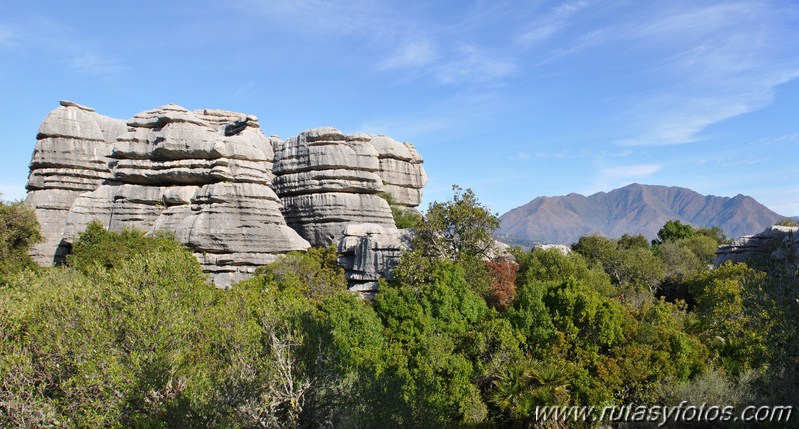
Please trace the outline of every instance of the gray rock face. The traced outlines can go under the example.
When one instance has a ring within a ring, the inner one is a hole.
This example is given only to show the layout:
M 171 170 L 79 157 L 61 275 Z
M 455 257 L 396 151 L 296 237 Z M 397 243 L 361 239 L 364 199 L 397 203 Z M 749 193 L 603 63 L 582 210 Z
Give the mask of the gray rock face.
M 393 227 L 394 223 L 389 204 L 377 194 L 384 192 L 390 193 L 397 204 L 408 206 L 417 206 L 421 199 L 421 190 L 427 179 L 421 164 L 421 158 L 412 145 L 400 143 L 388 137 L 363 134 L 347 135 L 334 128 L 327 127 L 308 130 L 293 138 L 283 141 L 273 141 L 275 154 L 274 175 L 274 188 L 284 204 L 283 212 L 287 223 L 315 246 L 325 246 L 338 242 L 343 235 L 345 227 L 352 223 L 372 223 L 386 227 Z
M 379 161 L 379 175 L 383 182 L 385 192 L 391 194 L 396 204 L 411 207 L 417 207 L 421 202 L 422 190 L 428 179 L 422 166 L 422 158 L 412 145 L 408 143 L 401 143 L 389 137 L 381 135 L 358 134 L 353 137 L 368 139 L 369 143 L 376 149 Z
M 80 109 L 78 124 L 50 125 L 50 117 L 64 117 L 58 108 L 45 122 L 39 137 L 81 132 L 87 137 L 74 136 L 80 147 L 103 144 L 102 148 L 81 151 L 81 162 L 94 167 L 98 178 L 62 198 L 59 207 L 63 218 L 60 230 L 45 231 L 49 242 L 71 243 L 91 221 L 98 220 L 110 230 L 117 231 L 133 227 L 151 232 L 166 231 L 174 233 L 177 239 L 193 251 L 204 269 L 221 288 L 250 275 L 256 267 L 273 261 L 284 252 L 307 249 L 310 244 L 287 225 L 280 211 L 281 202 L 272 189 L 272 142 L 260 132 L 257 118 L 232 112 L 209 110 L 191 112 L 179 106 L 169 105 L 138 114 L 114 130 L 107 140 L 98 140 L 98 129 L 87 126 L 97 114 Z M 28 197 L 41 220 L 47 205 L 35 192 Z M 32 178 L 39 177 L 41 168 L 32 163 Z M 32 179 L 28 188 L 33 190 L 37 182 Z
M 426 179 L 421 158 L 412 146 L 384 136 L 346 135 L 333 128 L 317 128 L 285 141 L 263 135 L 256 116 L 221 110 L 188 110 L 173 104 L 140 113 L 125 122 L 97 114 L 93 109 L 70 102 L 61 102 L 61 107 L 50 113 L 40 127 L 30 167 L 27 202 L 36 210 L 46 240 L 31 253 L 42 265 L 62 261 L 72 241 L 95 219 L 114 232 L 133 227 L 150 232 L 171 231 L 181 243 L 190 248 L 217 285 L 223 288 L 250 275 L 256 267 L 272 262 L 285 252 L 308 249 L 311 243 L 321 246 L 339 242 L 349 224 L 371 222 L 365 230 L 354 226 L 342 245 L 352 281 L 361 285 L 388 273 L 399 254 L 405 235 L 396 230 L 388 203 L 378 193 L 389 192 L 399 206 L 418 206 Z M 361 242 L 356 256 L 353 240 Z
M 799 266 L 799 227 L 791 227 L 774 225 L 760 233 L 739 238 L 729 245 L 719 246 L 713 266 L 717 267 L 729 261 L 736 262 L 743 262 L 755 267 L 770 261 L 787 264 L 795 267 Z
M 66 101 L 60 101 L 61 106 L 50 113 L 40 126 L 37 136 L 37 141 L 30 164 L 30 172 L 27 185 L 28 193 L 26 202 L 36 210 L 45 240 L 34 247 L 31 254 L 37 262 L 47 264 L 62 260 L 69 248 L 61 243 L 69 209 L 81 193 L 95 190 L 105 181 L 112 177 L 107 165 L 115 138 L 126 130 L 126 122 L 97 114 L 93 109 Z
M 386 227 L 382 225 L 371 223 L 349 224 L 344 230 L 343 236 L 338 244 L 339 262 L 345 270 L 345 274 L 350 284 L 350 289 L 367 295 L 378 291 L 378 279 L 383 278 L 392 279 L 392 271 L 399 261 L 402 252 L 409 248 L 412 236 L 412 231 L 405 229 L 398 229 L 392 226 Z
M 536 249 L 542 249 L 544 250 L 555 249 L 563 255 L 567 255 L 571 253 L 572 249 L 568 246 L 560 244 L 541 244 L 534 247 Z

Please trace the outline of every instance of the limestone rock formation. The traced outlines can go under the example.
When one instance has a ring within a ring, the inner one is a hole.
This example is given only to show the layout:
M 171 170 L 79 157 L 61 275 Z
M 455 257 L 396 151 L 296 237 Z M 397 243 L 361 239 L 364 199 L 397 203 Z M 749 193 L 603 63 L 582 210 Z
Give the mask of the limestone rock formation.
M 209 110 L 191 112 L 179 106 L 168 105 L 138 114 L 114 131 L 113 142 L 104 142 L 103 151 L 84 152 L 82 159 L 97 168 L 98 178 L 78 190 L 64 212 L 61 231 L 45 231 L 49 242 L 62 240 L 68 244 L 93 220 L 98 220 L 112 231 L 132 227 L 152 232 L 159 230 L 173 232 L 178 240 L 191 249 L 218 286 L 223 287 L 252 273 L 256 267 L 273 261 L 284 252 L 307 249 L 310 245 L 286 224 L 280 211 L 281 202 L 271 188 L 272 142 L 260 132 L 257 118 L 232 112 Z M 33 164 L 29 189 L 34 189 L 41 168 Z M 43 206 L 33 194 L 29 198 L 41 220 Z M 61 127 L 66 130 L 77 128 L 72 123 Z M 58 129 L 45 135 L 60 133 Z
M 30 173 L 27 185 L 28 190 L 27 203 L 35 209 L 45 240 L 33 248 L 31 254 L 38 263 L 50 263 L 62 260 L 68 249 L 62 242 L 68 211 L 81 193 L 95 190 L 102 182 L 112 177 L 107 165 L 116 137 L 126 131 L 126 122 L 98 114 L 90 108 L 66 101 L 60 101 L 61 106 L 50 113 L 40 126 L 37 136 L 37 141 L 30 164 Z
M 256 116 L 221 110 L 189 110 L 173 104 L 142 112 L 124 122 L 97 114 L 93 109 L 65 101 L 42 122 L 30 167 L 27 202 L 36 210 L 46 240 L 31 252 L 39 263 L 62 262 L 71 242 L 95 219 L 113 231 L 132 227 L 149 232 L 168 231 L 191 250 L 218 286 L 224 287 L 251 274 L 256 267 L 272 262 L 282 253 L 307 249 L 311 244 L 323 246 L 342 240 L 343 261 L 349 262 L 350 278 L 364 290 L 380 276 L 388 273 L 403 247 L 406 234 L 395 229 L 391 209 L 380 193 L 389 193 L 397 205 L 410 209 L 419 204 L 426 179 L 421 158 L 412 145 L 381 136 L 362 134 L 346 135 L 333 128 L 316 128 L 284 141 L 263 134 Z M 367 222 L 370 226 L 354 226 L 344 234 L 349 224 Z
M 355 134 L 354 138 L 366 139 L 376 149 L 379 162 L 379 175 L 384 185 L 384 191 L 392 195 L 395 204 L 408 207 L 417 207 L 421 202 L 422 190 L 428 179 L 422 166 L 422 158 L 412 145 L 408 143 L 401 143 L 387 136 L 366 134 Z
M 742 237 L 727 245 L 720 246 L 717 251 L 714 266 L 718 267 L 728 261 L 737 262 L 743 262 L 755 267 L 772 262 L 782 263 L 795 267 L 799 266 L 799 227 L 791 227 L 774 225 L 757 234 Z
M 570 247 L 565 245 L 559 244 L 541 244 L 534 246 L 534 249 L 539 249 L 546 250 L 555 249 L 564 256 L 570 254 L 572 251 Z
M 394 224 L 390 206 L 379 194 L 385 192 L 390 193 L 396 203 L 405 206 L 417 206 L 421 198 L 421 190 L 427 179 L 421 164 L 421 158 L 411 145 L 401 143 L 387 137 L 364 134 L 346 135 L 334 128 L 324 127 L 309 130 L 285 141 L 273 141 L 275 153 L 274 188 L 284 205 L 283 212 L 287 223 L 315 246 L 324 246 L 337 243 L 348 224 L 368 222 L 391 228 Z
M 350 289 L 368 295 L 377 291 L 379 278 L 392 279 L 392 271 L 399 261 L 402 252 L 409 248 L 412 236 L 412 231 L 405 229 L 398 229 L 392 226 L 386 227 L 382 225 L 371 223 L 350 224 L 345 227 L 342 239 L 338 242 L 339 262 L 345 270 L 345 274 L 350 284 Z

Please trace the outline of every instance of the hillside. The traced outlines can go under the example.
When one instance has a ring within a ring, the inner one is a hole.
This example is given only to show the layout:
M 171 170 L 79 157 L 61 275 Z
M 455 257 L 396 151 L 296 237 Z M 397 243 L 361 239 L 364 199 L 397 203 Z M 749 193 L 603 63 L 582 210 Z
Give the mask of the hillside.
M 618 237 L 624 234 L 641 234 L 652 239 L 667 220 L 675 219 L 699 227 L 720 226 L 728 237 L 738 237 L 759 232 L 783 218 L 748 196 L 740 195 L 733 197 L 705 196 L 687 188 L 634 184 L 607 192 L 601 192 L 588 196 L 573 193 L 565 196 L 547 197 L 538 197 L 526 204 L 511 210 L 500 217 L 501 225 L 496 235 L 502 240 L 512 244 L 524 244 L 532 242 L 556 243 L 569 244 L 586 234 L 599 234 L 611 237 Z

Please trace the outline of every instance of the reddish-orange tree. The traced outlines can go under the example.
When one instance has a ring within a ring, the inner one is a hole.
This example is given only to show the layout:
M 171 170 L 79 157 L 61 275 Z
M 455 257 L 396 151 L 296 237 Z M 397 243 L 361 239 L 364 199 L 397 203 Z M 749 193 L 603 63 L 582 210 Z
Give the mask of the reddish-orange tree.
M 490 261 L 485 264 L 489 269 L 491 280 L 491 287 L 487 299 L 489 305 L 500 311 L 504 311 L 511 306 L 516 296 L 516 279 L 519 268 L 519 264 L 513 261 Z

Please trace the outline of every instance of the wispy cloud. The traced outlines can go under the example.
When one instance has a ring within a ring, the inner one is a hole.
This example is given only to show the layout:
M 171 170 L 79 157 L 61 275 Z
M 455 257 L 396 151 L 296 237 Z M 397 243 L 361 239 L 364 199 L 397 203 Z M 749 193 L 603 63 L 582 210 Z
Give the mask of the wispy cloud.
M 401 46 L 391 55 L 380 62 L 377 68 L 380 71 L 412 71 L 417 76 L 432 76 L 436 82 L 446 85 L 495 85 L 500 84 L 507 78 L 515 74 L 519 69 L 513 60 L 503 58 L 495 51 L 471 44 L 463 44 L 454 47 L 438 48 L 432 43 L 426 40 L 419 40 Z
M 748 100 L 736 99 L 731 95 L 719 94 L 705 98 L 693 97 L 686 95 L 681 96 L 673 95 L 666 95 L 656 96 L 649 100 L 637 104 L 627 116 L 646 130 L 632 137 L 617 140 L 615 143 L 621 146 L 654 146 L 693 143 L 701 140 L 700 133 L 709 125 L 728 118 L 749 112 L 757 107 L 761 107 L 769 100 L 753 98 Z
M 613 167 L 607 168 L 600 170 L 600 177 L 604 179 L 638 179 L 647 177 L 662 170 L 662 165 L 656 164 L 639 164 L 641 165 L 636 165 Z
M 366 0 L 352 0 L 345 2 L 341 2 L 326 0 L 297 0 L 287 1 L 255 0 L 243 0 L 235 2 L 230 2 L 229 6 L 238 10 L 248 17 L 255 17 L 268 20 L 272 25 L 279 25 L 294 32 L 318 34 L 326 33 L 328 37 L 344 35 L 366 31 L 383 31 L 377 23 L 388 13 L 387 7 L 383 3 Z
M 474 45 L 462 45 L 456 51 L 453 58 L 449 61 L 440 64 L 435 67 L 435 74 L 439 81 L 446 84 L 452 84 L 468 82 L 498 82 L 518 71 L 516 65 L 511 61 L 495 57 L 485 52 L 480 48 Z
M 7 47 L 15 45 L 13 41 L 15 35 L 14 31 L 7 27 L 0 24 L 0 46 L 5 46 Z
M 522 161 L 530 159 L 530 154 L 526 153 L 528 152 L 521 151 L 514 154 L 507 156 L 506 158 L 513 161 Z
M 128 69 L 114 55 L 105 53 L 104 40 L 89 38 L 79 30 L 52 18 L 41 16 L 30 16 L 25 18 L 25 22 L 15 22 L 13 26 L 0 24 L 0 46 L 6 46 L 15 47 L 15 54 L 44 56 L 59 63 L 66 69 L 77 73 L 95 76 L 117 74 Z
M 533 66 L 538 67 L 564 58 L 602 45 L 614 40 L 617 36 L 614 32 L 614 28 L 608 27 L 589 31 L 580 35 L 573 41 L 555 49 L 542 59 Z
M 429 64 L 437 57 L 436 49 L 430 41 L 423 39 L 408 42 L 399 47 L 394 53 L 380 62 L 379 69 L 388 70 L 404 68 L 418 68 Z
M 113 59 L 93 51 L 88 51 L 77 54 L 70 62 L 70 67 L 74 70 L 80 73 L 90 75 L 107 75 L 116 74 L 125 71 L 126 68 Z
M 465 91 L 437 101 L 417 110 L 412 110 L 386 117 L 377 117 L 365 119 L 357 128 L 357 132 L 388 134 L 395 138 L 408 140 L 414 143 L 429 145 L 436 144 L 451 144 L 459 140 L 468 140 L 472 139 L 471 133 L 475 124 L 483 124 L 491 121 L 491 115 L 495 113 L 503 103 L 503 99 L 488 91 Z
M 547 160 L 556 159 L 560 160 L 567 159 L 583 159 L 591 156 L 591 150 L 587 148 L 576 150 L 569 148 L 564 148 L 557 151 L 538 151 L 534 153 L 534 158 L 540 160 Z
M 259 91 L 258 86 L 253 82 L 249 82 L 235 88 L 232 93 L 225 98 L 226 101 L 238 101 L 243 100 L 250 99 L 257 95 Z
M 632 165 L 609 167 L 599 169 L 596 178 L 588 189 L 582 191 L 587 194 L 602 191 L 606 191 L 624 186 L 634 182 L 642 182 L 663 170 L 663 166 L 659 164 L 636 164 Z
M 528 48 L 538 44 L 551 38 L 568 24 L 569 18 L 581 10 L 589 6 L 589 1 L 581 0 L 564 3 L 555 7 L 546 15 L 530 24 L 517 38 L 517 42 L 524 47 Z
M 385 134 L 391 135 L 396 138 L 407 139 L 413 139 L 418 136 L 430 134 L 443 131 L 454 127 L 459 123 L 459 119 L 448 115 L 424 115 L 424 117 L 412 114 L 399 117 L 384 119 L 378 119 L 363 123 L 357 127 L 355 132 L 362 133 Z
M 280 27 L 282 31 L 292 32 L 322 43 L 346 43 L 348 47 L 357 43 L 361 48 L 359 55 L 364 64 L 371 64 L 376 74 L 394 73 L 400 80 L 417 79 L 432 79 L 440 84 L 461 85 L 494 83 L 512 75 L 517 68 L 510 55 L 504 55 L 504 50 L 490 43 L 478 43 L 487 25 L 479 23 L 493 18 L 478 15 L 485 12 L 485 8 L 476 8 L 474 12 L 452 19 L 453 23 L 442 23 L 441 18 L 429 13 L 435 6 L 412 7 L 396 2 L 361 0 L 338 2 L 326 0 L 302 0 L 291 2 L 276 2 L 257 0 L 246 0 L 231 6 L 248 16 L 257 15 Z M 495 8 L 489 8 L 494 13 L 499 13 Z M 459 26 L 455 21 L 467 23 Z
M 639 145 L 646 146 L 691 143 L 702 139 L 701 134 L 709 125 L 768 106 L 773 100 L 776 87 L 799 76 L 799 34 L 785 29 L 779 8 L 758 2 L 742 1 L 732 3 L 693 8 L 689 10 L 666 10 L 664 16 L 645 19 L 624 31 L 639 53 L 662 58 L 652 64 L 648 77 L 653 81 L 655 90 L 646 95 L 645 100 L 635 103 L 626 116 L 638 124 L 640 129 L 637 134 L 618 141 L 623 146 Z
M 797 133 L 793 133 L 762 141 L 754 142 L 753 145 L 765 145 L 769 146 L 780 145 L 799 145 L 799 132 Z

